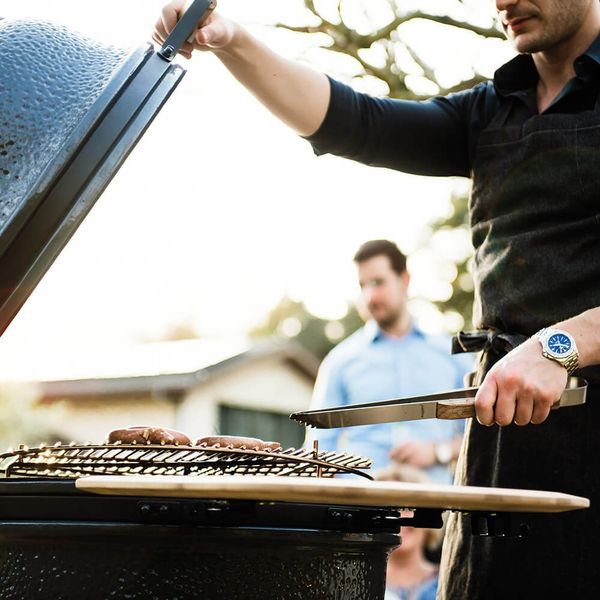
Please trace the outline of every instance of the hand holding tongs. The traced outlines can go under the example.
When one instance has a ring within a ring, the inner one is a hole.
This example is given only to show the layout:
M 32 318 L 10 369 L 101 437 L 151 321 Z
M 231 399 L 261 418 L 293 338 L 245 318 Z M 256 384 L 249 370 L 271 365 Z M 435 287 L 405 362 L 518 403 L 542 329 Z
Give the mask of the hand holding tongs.
M 415 420 L 432 418 L 445 419 L 458 419 L 475 417 L 475 397 L 479 387 L 471 387 L 434 394 L 397 399 L 301 412 L 291 414 L 289 418 L 304 424 L 318 428 L 333 428 Z M 580 405 L 586 402 L 587 383 L 582 379 L 570 376 L 565 390 L 551 409 Z

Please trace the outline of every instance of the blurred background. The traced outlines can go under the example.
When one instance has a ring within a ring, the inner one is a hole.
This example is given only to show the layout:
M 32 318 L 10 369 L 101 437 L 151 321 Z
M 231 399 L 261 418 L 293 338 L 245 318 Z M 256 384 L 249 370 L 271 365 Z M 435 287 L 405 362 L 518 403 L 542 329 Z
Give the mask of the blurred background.
M 470 327 L 472 288 L 469 266 L 471 248 L 467 228 L 468 180 L 427 178 L 367 167 L 330 156 L 315 158 L 310 146 L 277 121 L 206 52 L 182 62 L 188 74 L 0 341 L 0 445 L 58 439 L 100 440 L 107 428 L 146 423 L 177 427 L 198 435 L 217 431 L 273 437 L 297 445 L 304 433 L 286 415 L 307 406 L 319 361 L 330 348 L 362 324 L 354 305 L 358 290 L 352 256 L 362 241 L 375 238 L 391 238 L 409 255 L 411 310 L 425 332 L 450 332 Z M 512 55 L 494 21 L 493 4 L 479 0 L 219 0 L 219 11 L 244 24 L 279 53 L 305 62 L 366 92 L 418 100 L 462 89 L 489 78 Z M 52 20 L 108 44 L 135 48 L 148 42 L 163 0 L 21 0 L 0 2 L 0 17 Z

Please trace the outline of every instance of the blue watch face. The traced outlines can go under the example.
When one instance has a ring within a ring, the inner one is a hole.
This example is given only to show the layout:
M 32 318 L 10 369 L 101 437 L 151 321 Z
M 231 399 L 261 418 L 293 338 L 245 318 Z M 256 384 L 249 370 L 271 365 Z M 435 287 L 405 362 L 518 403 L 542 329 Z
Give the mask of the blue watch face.
M 562 355 L 568 353 L 571 349 L 572 345 L 570 339 L 565 335 L 561 333 L 555 333 L 548 338 L 547 345 L 549 350 L 558 355 Z

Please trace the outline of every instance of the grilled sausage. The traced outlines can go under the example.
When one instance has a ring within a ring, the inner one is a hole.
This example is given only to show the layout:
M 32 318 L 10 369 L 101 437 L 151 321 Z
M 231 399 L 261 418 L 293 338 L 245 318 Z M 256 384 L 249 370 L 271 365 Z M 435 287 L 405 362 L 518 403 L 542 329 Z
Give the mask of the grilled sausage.
M 108 438 L 109 443 L 120 442 L 124 444 L 132 444 L 175 445 L 191 445 L 191 439 L 183 433 L 178 431 L 156 426 L 138 426 L 125 429 L 118 429 L 110 432 Z
M 197 440 L 196 445 L 228 447 L 252 449 L 257 450 L 276 450 L 281 448 L 281 444 L 277 442 L 268 442 L 255 438 L 232 436 L 207 436 Z

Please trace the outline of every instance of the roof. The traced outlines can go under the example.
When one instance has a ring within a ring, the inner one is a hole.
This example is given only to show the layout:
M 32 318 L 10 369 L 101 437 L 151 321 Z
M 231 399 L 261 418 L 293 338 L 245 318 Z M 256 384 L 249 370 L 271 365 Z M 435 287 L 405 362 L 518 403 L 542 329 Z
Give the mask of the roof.
M 81 357 L 83 369 L 87 376 L 74 376 L 76 365 L 71 364 L 71 376 L 38 378 L 42 398 L 47 400 L 68 396 L 99 396 L 150 393 L 163 396 L 177 395 L 191 388 L 200 386 L 239 367 L 267 359 L 284 361 L 313 383 L 317 374 L 318 360 L 308 351 L 294 343 L 267 342 L 256 344 L 247 341 L 243 344 L 224 343 L 213 340 L 187 340 L 154 344 L 145 344 L 105 356 L 103 361 L 93 362 L 88 354 Z

